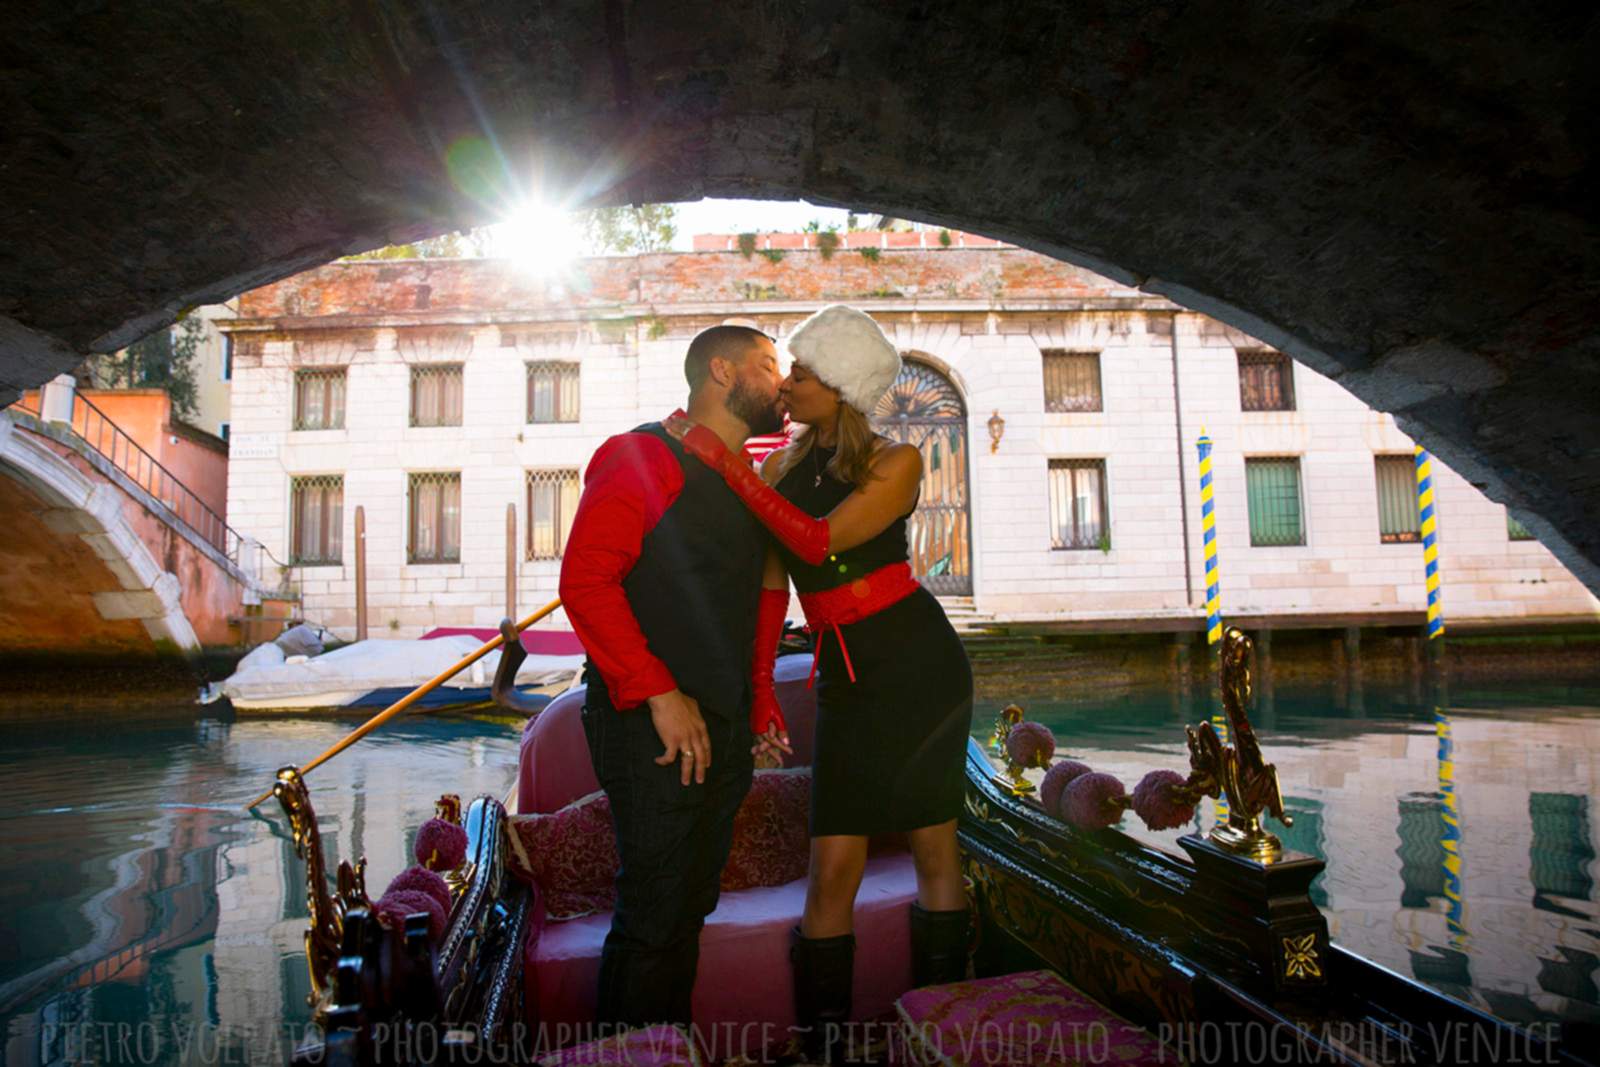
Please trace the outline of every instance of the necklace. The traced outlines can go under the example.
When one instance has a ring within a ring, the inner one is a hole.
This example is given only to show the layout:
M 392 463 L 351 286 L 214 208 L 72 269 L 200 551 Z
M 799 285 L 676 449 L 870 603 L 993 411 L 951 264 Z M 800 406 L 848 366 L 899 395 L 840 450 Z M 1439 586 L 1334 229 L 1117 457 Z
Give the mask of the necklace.
M 823 479 L 823 474 L 820 463 L 819 456 L 820 449 L 815 446 L 811 449 L 813 460 L 813 466 L 815 474 L 814 483 L 814 488 L 819 488 Z

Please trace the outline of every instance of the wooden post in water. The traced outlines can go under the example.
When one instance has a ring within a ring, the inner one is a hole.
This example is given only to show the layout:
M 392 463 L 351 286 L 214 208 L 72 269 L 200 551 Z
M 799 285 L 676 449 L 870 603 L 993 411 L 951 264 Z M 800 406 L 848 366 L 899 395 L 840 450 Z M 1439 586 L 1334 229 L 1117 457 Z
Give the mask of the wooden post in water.
M 517 617 L 517 526 L 516 504 L 508 503 L 506 511 L 506 547 L 505 568 L 506 608 L 505 617 L 513 619 Z
M 365 540 L 366 526 L 363 506 L 357 505 L 354 518 L 355 564 L 356 641 L 366 640 L 368 636 L 366 548 Z

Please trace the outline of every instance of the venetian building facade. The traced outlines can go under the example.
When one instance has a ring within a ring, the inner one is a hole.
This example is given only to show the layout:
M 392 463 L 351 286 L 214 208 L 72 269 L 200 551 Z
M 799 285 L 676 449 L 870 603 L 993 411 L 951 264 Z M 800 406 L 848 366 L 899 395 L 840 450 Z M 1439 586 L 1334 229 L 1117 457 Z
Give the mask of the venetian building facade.
M 1212 440 L 1224 614 L 1278 624 L 1415 622 L 1425 602 L 1409 437 L 1330 380 L 1209 317 L 1038 254 L 963 234 L 946 246 L 923 233 L 848 233 L 825 255 L 812 235 L 774 235 L 742 249 L 734 237 L 696 238 L 696 251 L 582 259 L 559 279 L 537 280 L 498 260 L 367 261 L 331 264 L 240 296 L 237 317 L 223 322 L 233 358 L 229 522 L 264 545 L 268 561 L 301 593 L 303 614 L 349 638 L 355 627 L 354 509 L 365 511 L 370 636 L 415 636 L 437 626 L 487 626 L 555 598 L 561 551 L 589 457 L 605 437 L 666 414 L 684 401 L 683 352 L 695 332 L 732 316 L 752 318 L 781 341 L 818 306 L 844 300 L 873 314 L 907 359 L 901 379 L 872 415 L 882 431 L 921 447 L 927 476 L 911 531 L 915 569 L 958 619 L 1122 627 L 1136 620 L 1200 627 L 1205 596 L 1196 446 L 1203 428 Z M 1453 620 L 1595 619 L 1600 604 L 1498 506 L 1435 460 L 1446 612 Z M 508 553 L 508 505 L 517 531 Z M 508 604 L 508 567 L 518 603 Z

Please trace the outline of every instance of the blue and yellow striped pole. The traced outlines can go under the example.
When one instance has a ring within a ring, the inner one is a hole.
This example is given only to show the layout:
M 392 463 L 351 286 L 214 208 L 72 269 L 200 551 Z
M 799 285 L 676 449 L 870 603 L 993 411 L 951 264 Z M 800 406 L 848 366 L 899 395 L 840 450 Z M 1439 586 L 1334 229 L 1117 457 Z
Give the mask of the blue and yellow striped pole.
M 1213 492 L 1213 480 L 1211 455 L 1213 443 L 1203 427 L 1197 443 L 1198 447 L 1203 555 L 1206 585 L 1207 636 L 1208 648 L 1216 646 L 1222 638 L 1222 617 L 1220 607 L 1220 584 L 1217 553 Z
M 1208 658 L 1213 671 L 1221 669 L 1218 658 L 1223 626 L 1220 604 L 1220 583 L 1215 522 L 1212 459 L 1213 442 L 1202 425 L 1200 437 L 1197 442 L 1206 597 Z M 1229 738 L 1226 717 L 1213 705 L 1212 723 L 1221 741 L 1226 744 Z M 1216 825 L 1225 825 L 1230 814 L 1225 796 L 1219 796 L 1215 803 Z
M 1441 842 L 1443 853 L 1445 909 L 1446 924 L 1452 945 L 1460 947 L 1466 935 L 1465 910 L 1462 888 L 1461 826 L 1454 777 L 1453 741 L 1451 720 L 1440 708 L 1435 707 L 1435 724 L 1438 743 L 1438 786 L 1442 807 L 1441 813 L 1443 828 Z
M 1430 455 L 1419 446 L 1413 446 L 1417 489 L 1417 500 L 1420 516 L 1420 532 L 1422 537 L 1427 603 L 1426 637 L 1431 641 L 1444 635 L 1441 595 L 1441 581 L 1438 564 L 1437 527 Z

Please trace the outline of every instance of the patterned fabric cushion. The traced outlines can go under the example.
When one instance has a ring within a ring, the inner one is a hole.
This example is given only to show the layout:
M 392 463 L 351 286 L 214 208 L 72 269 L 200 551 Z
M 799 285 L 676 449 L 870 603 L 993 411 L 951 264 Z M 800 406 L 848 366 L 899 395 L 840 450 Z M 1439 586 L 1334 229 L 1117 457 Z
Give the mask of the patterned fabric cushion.
M 688 1065 L 700 1067 L 702 1060 L 697 1050 L 681 1031 L 669 1025 L 655 1025 L 600 1039 L 553 1053 L 539 1060 L 540 1067 L 590 1067 L 628 1065 L 647 1067 L 654 1065 Z
M 608 798 L 603 791 L 589 794 L 552 813 L 512 816 L 511 860 L 515 875 L 535 883 L 542 891 L 548 921 L 561 921 L 612 909 L 615 903 L 615 877 L 620 864 Z
M 917 989 L 904 994 L 896 1004 L 905 1036 L 904 1047 L 894 1050 L 903 1062 L 923 1064 L 971 1064 L 989 1067 L 1024 1067 L 1089 1064 L 1139 1065 L 1180 1062 L 1152 1034 L 1118 1017 L 1065 982 L 1052 971 L 1041 970 Z
M 806 876 L 809 858 L 809 800 L 811 777 L 808 767 L 756 771 L 751 788 L 735 817 L 732 847 L 720 881 L 721 890 L 729 892 L 750 888 L 783 885 Z
M 608 799 L 602 790 L 578 799 L 552 814 L 512 815 L 511 861 L 514 873 L 542 889 L 548 921 L 562 921 L 612 909 L 615 904 L 615 877 L 620 864 Z M 809 856 L 808 812 L 811 777 L 807 768 L 757 771 L 750 790 L 736 815 L 730 857 L 720 879 L 723 892 L 785 884 L 806 876 Z

